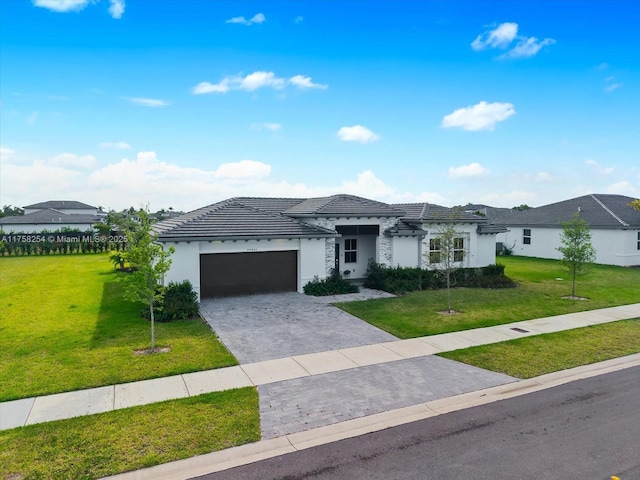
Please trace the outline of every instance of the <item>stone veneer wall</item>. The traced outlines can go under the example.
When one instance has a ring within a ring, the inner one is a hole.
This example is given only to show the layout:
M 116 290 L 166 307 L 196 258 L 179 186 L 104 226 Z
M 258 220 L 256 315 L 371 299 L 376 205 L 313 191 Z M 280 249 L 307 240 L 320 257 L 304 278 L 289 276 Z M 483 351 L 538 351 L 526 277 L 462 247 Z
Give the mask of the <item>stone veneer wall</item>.
M 393 226 L 397 222 L 397 218 L 392 217 L 388 218 L 382 217 L 378 219 L 380 227 L 380 234 L 378 238 L 378 259 L 379 263 L 390 266 L 392 261 L 392 245 L 393 239 L 384 235 L 385 230 Z M 335 238 L 327 238 L 325 241 L 325 263 L 326 275 L 329 275 L 331 271 L 335 266 Z M 303 220 L 307 223 L 329 229 L 335 230 L 336 218 L 310 218 Z

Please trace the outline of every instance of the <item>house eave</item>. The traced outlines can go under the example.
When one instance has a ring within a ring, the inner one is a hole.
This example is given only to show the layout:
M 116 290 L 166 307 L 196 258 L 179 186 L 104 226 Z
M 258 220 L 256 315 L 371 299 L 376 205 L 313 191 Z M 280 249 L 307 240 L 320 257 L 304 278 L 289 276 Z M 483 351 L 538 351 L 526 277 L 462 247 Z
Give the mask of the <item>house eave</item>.
M 342 236 L 338 234 L 320 233 L 313 233 L 315 234 L 291 235 L 238 235 L 216 236 L 159 236 L 158 241 L 163 243 L 172 242 L 200 242 L 223 241 L 236 241 L 269 240 L 281 240 L 304 239 L 335 238 Z

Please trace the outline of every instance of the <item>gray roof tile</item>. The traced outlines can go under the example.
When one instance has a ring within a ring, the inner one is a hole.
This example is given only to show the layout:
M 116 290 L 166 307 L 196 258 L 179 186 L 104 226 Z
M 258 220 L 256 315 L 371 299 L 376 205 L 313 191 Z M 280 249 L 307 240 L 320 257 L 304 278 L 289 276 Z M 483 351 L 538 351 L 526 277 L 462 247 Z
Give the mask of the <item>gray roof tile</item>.
M 512 215 L 496 218 L 495 223 L 507 226 L 526 226 L 559 227 L 564 222 L 571 220 L 575 213 L 579 211 L 582 218 L 593 228 L 611 228 L 615 229 L 634 228 L 640 228 L 640 213 L 628 205 L 634 198 L 621 195 L 605 194 L 591 194 L 547 205 L 521 212 L 516 212 Z
M 99 220 L 96 215 L 86 214 L 66 214 L 54 209 L 45 209 L 30 214 L 15 216 L 9 216 L 0 218 L 0 224 L 24 225 L 25 224 L 49 224 L 53 225 L 58 224 L 86 224 L 95 223 Z
M 51 201 L 47 201 L 25 206 L 22 208 L 29 209 L 63 209 L 87 209 L 94 210 L 98 207 L 91 206 L 81 202 L 75 201 L 64 201 L 55 200 Z
M 155 225 L 154 229 L 158 234 L 160 240 L 215 239 L 285 238 L 318 237 L 336 236 L 335 232 L 320 227 L 312 226 L 280 214 L 256 208 L 245 203 L 259 204 L 255 198 L 250 202 L 242 198 L 233 198 L 188 213 L 181 216 L 160 222 Z
M 388 204 L 356 196 L 343 194 L 327 197 L 313 198 L 305 200 L 283 212 L 284 214 L 295 217 L 316 217 L 361 216 L 399 217 L 404 215 L 404 211 Z

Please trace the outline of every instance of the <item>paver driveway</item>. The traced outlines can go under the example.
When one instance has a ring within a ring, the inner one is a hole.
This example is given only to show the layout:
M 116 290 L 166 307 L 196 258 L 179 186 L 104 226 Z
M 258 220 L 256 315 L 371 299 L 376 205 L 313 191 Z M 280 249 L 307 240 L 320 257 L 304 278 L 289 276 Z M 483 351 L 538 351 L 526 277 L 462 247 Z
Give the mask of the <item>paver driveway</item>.
M 394 336 L 375 327 L 329 304 L 326 299 L 317 298 L 294 292 L 285 293 L 206 299 L 200 303 L 200 312 L 216 333 L 241 364 L 269 360 L 297 355 L 333 350 L 397 340 Z

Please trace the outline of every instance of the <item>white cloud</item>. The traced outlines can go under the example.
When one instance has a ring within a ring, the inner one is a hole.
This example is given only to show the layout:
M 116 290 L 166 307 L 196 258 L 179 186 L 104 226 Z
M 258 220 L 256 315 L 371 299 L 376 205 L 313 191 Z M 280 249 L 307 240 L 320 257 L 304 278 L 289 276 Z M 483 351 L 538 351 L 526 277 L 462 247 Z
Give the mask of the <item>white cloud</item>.
M 476 162 L 470 164 L 457 167 L 449 167 L 448 172 L 448 176 L 453 179 L 485 176 L 489 174 L 489 171 L 478 163 Z
M 499 59 L 520 58 L 526 58 L 534 56 L 544 47 L 556 43 L 555 39 L 547 38 L 540 40 L 533 36 L 529 37 L 518 34 L 518 23 L 505 22 L 492 29 L 486 30 L 475 39 L 471 44 L 471 48 L 476 51 L 491 49 L 509 50 L 498 57 Z
M 271 166 L 258 161 L 247 160 L 243 160 L 238 162 L 222 164 L 214 173 L 216 178 L 227 179 L 245 179 L 252 178 L 257 179 L 264 178 L 270 175 L 271 171 Z
M 516 113 L 513 104 L 496 102 L 492 103 L 481 101 L 478 104 L 458 109 L 443 118 L 441 125 L 444 128 L 460 127 L 467 131 L 488 130 L 493 130 L 496 123 L 504 121 Z
M 15 152 L 14 150 L 7 147 L 1 146 L 0 147 L 0 161 L 4 161 L 9 159 Z
M 343 182 L 339 192 L 335 193 L 346 193 L 365 197 L 369 198 L 373 197 L 377 198 L 386 197 L 394 194 L 394 189 L 387 185 L 381 180 L 369 169 L 358 174 L 356 181 L 349 181 Z
M 253 124 L 252 123 L 251 128 L 255 130 L 268 130 L 273 132 L 278 131 L 282 129 L 282 125 L 278 123 L 270 123 L 266 122 L 266 123 Z
M 164 100 L 160 99 L 156 99 L 139 97 L 128 98 L 132 103 L 143 106 L 156 108 L 159 107 L 164 107 L 170 104 Z
M 276 89 L 283 89 L 287 83 L 285 79 L 276 77 L 273 72 L 258 71 L 250 74 L 245 77 L 240 79 L 238 88 L 242 90 L 253 91 L 263 87 L 270 87 Z
M 70 153 L 64 153 L 58 155 L 53 158 L 51 162 L 53 166 L 63 167 L 90 168 L 95 167 L 97 161 L 95 157 L 91 155 L 80 156 L 76 154 Z
M 131 148 L 131 147 L 128 143 L 121 141 L 119 142 L 103 142 L 99 144 L 99 147 L 102 148 L 110 149 L 123 150 Z
M 26 123 L 29 125 L 34 125 L 37 121 L 39 117 L 39 112 L 33 112 L 33 114 L 28 117 L 27 116 Z
M 115 19 L 120 19 L 125 11 L 125 0 L 110 0 L 110 6 L 108 10 L 109 14 Z
M 258 13 L 251 18 L 247 20 L 244 16 L 234 17 L 230 19 L 226 20 L 226 23 L 235 24 L 240 24 L 248 26 L 255 24 L 261 24 L 265 22 L 266 18 L 264 14 Z
M 303 22 L 304 21 L 304 17 L 302 16 L 298 16 L 294 18 L 294 23 L 299 24 Z
M 609 84 L 604 88 L 605 93 L 606 92 L 611 92 L 617 89 L 622 87 L 624 84 L 621 82 L 614 82 Z
M 539 40 L 535 37 L 531 37 L 527 38 L 523 38 L 509 51 L 498 58 L 527 58 L 535 55 L 545 46 L 556 43 L 554 39 L 546 38 L 543 40 Z
M 639 191 L 637 187 L 634 187 L 632 183 L 627 180 L 623 180 L 612 184 L 606 187 L 606 193 L 612 194 L 627 195 L 635 198 L 639 197 L 638 193 Z
M 310 77 L 301 75 L 295 75 L 289 79 L 289 82 L 299 88 L 303 89 L 307 88 L 326 89 L 329 87 L 325 84 L 319 84 L 313 83 Z
M 310 76 L 296 75 L 288 79 L 281 77 L 277 77 L 274 72 L 261 71 L 257 71 L 245 76 L 240 75 L 228 76 L 224 78 L 219 82 L 215 84 L 205 81 L 198 83 L 192 90 L 192 94 L 225 93 L 231 90 L 242 90 L 251 92 L 263 88 L 272 88 L 276 90 L 283 90 L 287 85 L 292 85 L 302 89 L 325 89 L 329 87 L 325 84 L 318 84 L 313 82 Z
M 79 11 L 85 8 L 88 4 L 90 0 L 33 0 L 33 4 L 37 7 L 45 8 L 56 12 L 60 12 Z
M 598 162 L 592 159 L 588 159 L 585 161 L 585 165 L 589 166 L 593 172 L 599 175 L 609 175 L 615 172 L 615 167 L 604 167 L 600 166 Z
M 488 47 L 493 48 L 506 48 L 516 37 L 518 30 L 518 24 L 516 23 L 506 22 L 499 25 L 494 30 L 488 30 L 477 36 L 477 37 L 471 44 L 472 49 L 477 50 L 482 50 Z
M 507 208 L 511 208 L 518 205 L 526 204 L 530 204 L 538 197 L 534 193 L 521 190 L 513 190 L 509 192 L 499 193 L 491 193 L 479 196 L 477 200 L 472 201 L 496 207 Z
M 344 127 L 340 128 L 337 134 L 340 139 L 344 141 L 353 141 L 363 143 L 369 143 L 377 141 L 380 137 L 379 135 L 373 132 L 367 128 L 363 126 L 359 125 L 355 125 L 350 127 Z

